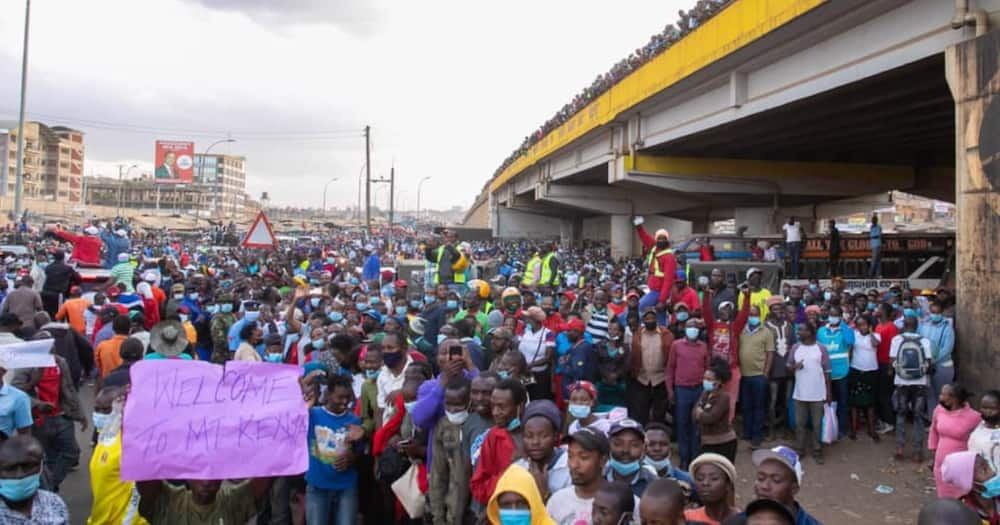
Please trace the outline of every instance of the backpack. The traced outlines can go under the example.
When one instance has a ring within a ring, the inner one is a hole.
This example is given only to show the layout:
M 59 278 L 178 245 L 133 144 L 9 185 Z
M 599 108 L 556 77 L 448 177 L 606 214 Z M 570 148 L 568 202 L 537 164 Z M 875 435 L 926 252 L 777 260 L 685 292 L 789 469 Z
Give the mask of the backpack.
M 924 353 L 919 336 L 910 336 L 904 335 L 902 344 L 900 345 L 894 365 L 895 372 L 901 379 L 908 380 L 920 380 L 925 376 L 926 372 L 924 365 Z

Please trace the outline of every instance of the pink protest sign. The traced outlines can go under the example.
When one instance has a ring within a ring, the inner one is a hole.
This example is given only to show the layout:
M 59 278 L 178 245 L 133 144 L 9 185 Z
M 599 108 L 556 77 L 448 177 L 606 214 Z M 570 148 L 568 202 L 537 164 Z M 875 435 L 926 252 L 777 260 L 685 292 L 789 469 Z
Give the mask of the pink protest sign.
M 124 410 L 121 476 L 122 480 L 251 478 L 265 476 L 296 475 L 305 471 L 308 465 L 307 444 L 308 414 L 298 381 L 302 370 L 297 366 L 237 361 L 228 362 L 225 367 L 205 362 L 182 360 L 139 361 L 130 368 L 131 388 Z

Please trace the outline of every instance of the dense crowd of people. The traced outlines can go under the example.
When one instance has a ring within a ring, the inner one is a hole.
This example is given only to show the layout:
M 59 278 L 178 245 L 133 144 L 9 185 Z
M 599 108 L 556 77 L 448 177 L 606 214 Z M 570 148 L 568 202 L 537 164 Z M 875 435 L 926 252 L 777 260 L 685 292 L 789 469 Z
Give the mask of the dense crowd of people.
M 561 250 L 556 243 L 461 242 L 454 233 L 411 232 L 392 247 L 357 230 L 316 234 L 317 241 L 267 250 L 214 247 L 162 233 L 149 237 L 124 225 L 88 224 L 75 233 L 59 229 L 35 231 L 27 255 L 4 260 L 8 279 L 0 279 L 0 344 L 51 339 L 55 367 L 0 370 L 0 523 L 70 523 L 59 489 L 87 446 L 93 502 L 88 523 L 260 523 L 316 525 L 366 523 L 621 524 L 818 523 L 797 498 L 810 456 L 815 470 L 822 468 L 825 448 L 864 431 L 873 442 L 894 429 L 899 459 L 933 453 L 938 496 L 925 515 L 957 516 L 946 523 L 997 523 L 1000 492 L 1000 392 L 987 392 L 977 401 L 955 380 L 954 293 L 900 288 L 850 293 L 836 277 L 830 286 L 764 288 L 756 267 L 730 282 L 723 271 L 687 276 L 665 229 L 649 234 L 638 217 L 635 226 L 645 251 L 642 259 L 611 261 L 606 245 Z M 302 394 L 309 404 L 308 469 L 299 475 L 235 480 L 121 480 L 123 402 L 136 388 L 128 369 L 142 360 L 199 360 L 222 364 L 232 360 L 300 366 Z M 85 283 L 77 271 L 83 263 L 109 266 L 109 280 Z M 400 258 L 423 258 L 423 278 L 393 274 Z M 735 506 L 736 487 L 749 476 L 756 499 L 742 509 Z M 84 413 L 80 390 L 92 377 L 96 382 L 92 414 Z M 74 425 L 95 428 L 93 444 L 78 444 Z M 736 473 L 740 454 L 750 454 L 755 473 Z
M 520 146 L 505 159 L 495 173 L 494 177 L 498 175 L 519 157 L 526 154 L 530 148 L 551 132 L 569 120 L 585 107 L 620 81 L 670 47 L 723 9 L 732 0 L 699 0 L 694 8 L 687 11 L 679 10 L 677 24 L 667 24 L 661 32 L 651 36 L 649 42 L 612 66 L 608 72 L 597 76 L 590 86 L 585 88 L 535 131 L 524 138 Z

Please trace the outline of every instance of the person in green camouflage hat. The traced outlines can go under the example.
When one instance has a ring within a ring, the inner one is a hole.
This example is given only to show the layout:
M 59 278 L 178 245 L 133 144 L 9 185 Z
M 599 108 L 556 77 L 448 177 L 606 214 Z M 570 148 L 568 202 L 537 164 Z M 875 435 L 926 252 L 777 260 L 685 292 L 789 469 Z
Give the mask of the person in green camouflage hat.
M 222 364 L 229 360 L 231 356 L 228 345 L 228 333 L 230 329 L 237 320 L 233 311 L 233 299 L 231 294 L 224 293 L 217 296 L 216 301 L 219 307 L 219 312 L 213 316 L 210 327 L 213 349 L 211 360 L 215 363 Z

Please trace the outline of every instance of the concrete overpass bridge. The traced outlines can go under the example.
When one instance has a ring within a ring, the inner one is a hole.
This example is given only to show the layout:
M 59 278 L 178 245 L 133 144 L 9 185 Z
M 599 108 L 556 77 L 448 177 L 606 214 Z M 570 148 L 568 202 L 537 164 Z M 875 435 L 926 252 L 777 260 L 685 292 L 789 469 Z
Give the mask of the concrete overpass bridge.
M 991 365 L 1000 365 L 1000 352 L 988 351 L 988 324 L 1000 311 L 1000 264 L 996 247 L 1000 238 L 1000 170 L 991 155 L 1000 148 L 982 152 L 980 145 L 1000 143 L 1000 106 L 994 121 L 988 108 L 997 87 L 999 33 L 990 31 L 1000 19 L 1000 0 L 735 0 L 729 7 L 627 77 L 536 144 L 492 180 L 478 204 L 486 208 L 495 236 L 610 240 L 614 255 L 634 253 L 637 248 L 629 216 L 642 213 L 654 227 L 666 226 L 676 235 L 707 231 L 710 221 L 733 218 L 750 233 L 775 233 L 788 214 L 806 222 L 868 209 L 883 203 L 892 189 L 955 202 L 959 210 L 958 264 L 959 312 L 978 321 L 960 323 L 960 341 L 972 344 Z M 963 293 L 962 288 L 993 291 L 988 300 Z

